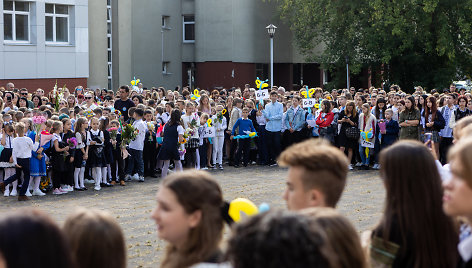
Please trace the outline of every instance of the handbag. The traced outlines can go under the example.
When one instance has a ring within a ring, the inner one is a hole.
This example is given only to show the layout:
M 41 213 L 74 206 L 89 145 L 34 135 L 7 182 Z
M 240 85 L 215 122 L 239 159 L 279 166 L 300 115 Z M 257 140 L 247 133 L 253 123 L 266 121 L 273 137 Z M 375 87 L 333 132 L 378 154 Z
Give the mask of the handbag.
M 357 127 L 351 126 L 353 127 L 348 127 L 345 131 L 346 137 L 349 139 L 354 140 L 358 140 L 360 137 L 360 131 Z

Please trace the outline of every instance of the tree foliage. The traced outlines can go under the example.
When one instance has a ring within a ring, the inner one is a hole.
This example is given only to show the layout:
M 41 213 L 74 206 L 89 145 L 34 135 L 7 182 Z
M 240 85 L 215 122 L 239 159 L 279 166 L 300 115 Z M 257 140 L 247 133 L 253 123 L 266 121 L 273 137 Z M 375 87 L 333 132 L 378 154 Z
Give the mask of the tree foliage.
M 429 88 L 445 86 L 454 79 L 468 77 L 472 72 L 472 0 L 271 0 L 277 2 L 281 16 L 290 26 L 300 49 L 309 61 L 315 61 L 333 67 L 344 65 L 346 55 L 350 60 L 352 73 L 358 73 L 362 67 L 383 65 L 388 72 L 384 78 L 399 84 L 404 88 L 410 88 L 414 85 L 421 85 Z M 325 48 L 320 56 L 315 53 L 313 48 L 322 43 Z

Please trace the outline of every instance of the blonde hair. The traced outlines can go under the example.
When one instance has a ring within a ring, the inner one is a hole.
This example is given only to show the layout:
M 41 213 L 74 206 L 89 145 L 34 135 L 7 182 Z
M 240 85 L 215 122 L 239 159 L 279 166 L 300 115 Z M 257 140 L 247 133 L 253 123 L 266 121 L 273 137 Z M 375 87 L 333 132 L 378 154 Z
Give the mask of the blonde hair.
M 67 218 L 63 228 L 66 239 L 71 249 L 74 261 L 78 268 L 95 267 L 107 267 L 126 268 L 126 248 L 123 233 L 119 225 L 111 215 L 105 212 L 93 209 L 87 209 L 81 208 Z M 111 259 L 109 253 L 114 253 Z M 105 248 L 108 252 L 103 252 Z
M 282 166 L 293 166 L 303 168 L 305 172 L 302 178 L 303 187 L 307 190 L 316 188 L 321 190 L 325 196 L 325 201 L 328 206 L 334 207 L 340 198 L 345 186 L 348 169 L 348 162 L 346 156 L 338 149 L 323 140 L 308 139 L 309 140 L 293 145 L 284 151 L 279 157 L 279 161 Z
M 15 130 L 17 134 L 22 133 L 24 134 L 25 130 L 25 124 L 21 122 L 20 123 L 16 123 L 15 128 Z

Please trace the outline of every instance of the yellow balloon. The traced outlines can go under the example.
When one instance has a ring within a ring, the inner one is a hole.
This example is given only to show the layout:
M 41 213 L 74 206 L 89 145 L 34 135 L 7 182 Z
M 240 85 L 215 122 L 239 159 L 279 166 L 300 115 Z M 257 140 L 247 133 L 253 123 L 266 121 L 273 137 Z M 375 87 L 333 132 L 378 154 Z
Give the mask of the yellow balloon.
M 207 122 L 208 126 L 211 127 L 212 119 L 208 119 Z
M 200 97 L 199 92 L 196 88 L 194 91 L 194 94 L 197 98 Z
M 307 94 L 306 91 L 302 91 L 301 94 L 304 98 L 307 98 Z
M 248 216 L 251 216 L 258 213 L 258 209 L 254 203 L 247 199 L 243 198 L 237 198 L 230 203 L 229 208 L 228 214 L 235 222 L 239 222 L 241 219 L 241 213 L 243 213 Z
M 139 83 L 140 83 L 140 79 L 137 79 L 136 84 Z
M 131 83 L 131 85 L 135 86 L 136 83 L 135 80 L 132 80 Z
M 269 87 L 270 86 L 266 83 L 263 83 L 261 88 Z
M 321 108 L 320 107 L 320 104 L 318 103 L 317 103 L 313 106 L 317 109 Z
M 253 137 L 257 134 L 255 132 L 251 132 L 251 134 L 250 132 L 248 136 L 251 137 Z
M 312 97 L 313 93 L 314 95 L 315 89 L 313 88 L 308 91 L 309 97 Z
M 225 109 L 222 110 L 222 115 L 226 114 L 227 110 Z

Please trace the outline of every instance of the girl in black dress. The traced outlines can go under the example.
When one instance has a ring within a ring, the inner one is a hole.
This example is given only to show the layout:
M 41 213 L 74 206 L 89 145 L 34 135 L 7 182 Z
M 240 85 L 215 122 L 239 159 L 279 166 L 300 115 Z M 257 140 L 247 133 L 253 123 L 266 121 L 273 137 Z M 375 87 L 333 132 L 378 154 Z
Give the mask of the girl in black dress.
M 88 165 L 92 170 L 92 176 L 95 182 L 94 190 L 98 191 L 102 189 L 100 185 L 102 178 L 102 168 L 105 162 L 104 159 L 104 136 L 103 132 L 99 128 L 99 121 L 97 118 L 93 117 L 90 122 L 91 124 L 91 129 L 87 133 L 87 145 L 89 146 L 88 155 Z
M 351 139 L 347 137 L 346 132 L 347 129 L 353 127 L 357 127 L 359 119 L 359 116 L 356 109 L 354 101 L 349 101 L 344 110 L 340 112 L 338 122 L 338 124 L 341 124 L 338 141 L 339 141 L 340 149 L 343 152 L 348 151 L 349 170 L 353 169 L 351 162 L 353 154 L 358 147 L 358 139 Z
M 181 124 L 181 112 L 176 109 L 172 111 L 170 119 L 164 127 L 163 133 L 163 142 L 158 156 L 158 160 L 162 160 L 163 162 L 162 174 L 161 175 L 163 179 L 167 174 L 170 162 L 170 160 L 174 160 L 174 163 L 177 170 L 182 171 L 182 165 L 180 159 L 180 155 L 178 149 L 180 144 L 183 140 L 184 129 Z

